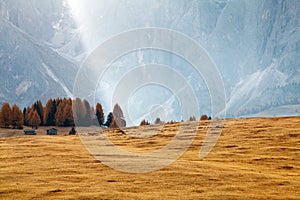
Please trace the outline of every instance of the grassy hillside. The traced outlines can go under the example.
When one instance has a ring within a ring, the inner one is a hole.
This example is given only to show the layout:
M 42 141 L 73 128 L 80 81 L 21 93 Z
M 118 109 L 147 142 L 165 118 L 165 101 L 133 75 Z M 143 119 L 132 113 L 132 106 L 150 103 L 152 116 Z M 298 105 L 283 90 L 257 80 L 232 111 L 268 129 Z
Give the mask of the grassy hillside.
M 279 118 L 227 119 L 222 133 L 215 148 L 203 160 L 199 160 L 199 151 L 207 129 L 207 123 L 200 123 L 196 137 L 193 143 L 181 158 L 169 166 L 161 170 L 142 174 L 132 174 L 116 171 L 106 166 L 89 154 L 81 142 L 79 136 L 65 136 L 69 129 L 60 129 L 60 136 L 46 136 L 44 129 L 39 129 L 37 136 L 23 136 L 22 131 L 2 129 L 0 131 L 0 199 L 42 199 L 46 198 L 53 199 L 67 199 L 71 198 L 82 199 L 214 199 L 299 199 L 300 195 L 300 117 L 286 117 Z M 149 152 L 160 148 L 169 142 L 175 134 L 177 123 L 164 128 L 162 133 L 146 139 L 130 137 L 117 130 L 106 130 L 105 132 L 114 143 L 129 151 L 138 152 Z M 149 133 L 156 128 L 151 126 L 144 129 Z M 127 128 L 128 133 L 135 132 L 136 128 Z

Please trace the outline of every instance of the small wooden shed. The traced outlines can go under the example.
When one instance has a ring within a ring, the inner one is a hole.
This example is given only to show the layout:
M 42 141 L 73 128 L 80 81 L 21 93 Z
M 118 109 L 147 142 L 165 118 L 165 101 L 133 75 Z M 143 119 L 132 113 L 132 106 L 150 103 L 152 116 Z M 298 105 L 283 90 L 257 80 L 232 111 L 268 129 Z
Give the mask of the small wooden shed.
M 36 135 L 36 130 L 32 129 L 26 129 L 28 130 L 24 130 L 24 134 L 27 135 Z
M 56 128 L 50 128 L 52 129 L 47 129 L 47 135 L 57 135 L 58 131 Z

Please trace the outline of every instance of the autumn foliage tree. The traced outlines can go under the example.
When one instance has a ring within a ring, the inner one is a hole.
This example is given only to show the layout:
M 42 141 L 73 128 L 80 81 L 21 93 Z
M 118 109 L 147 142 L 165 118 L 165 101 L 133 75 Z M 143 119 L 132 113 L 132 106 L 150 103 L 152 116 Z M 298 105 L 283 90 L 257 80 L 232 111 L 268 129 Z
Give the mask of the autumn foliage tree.
M 72 101 L 69 97 L 69 99 L 63 98 L 65 99 L 56 99 L 56 103 L 58 103 L 55 116 L 55 124 L 58 126 L 74 126 L 73 114 L 72 109 Z
M 76 98 L 73 102 L 72 107 L 73 105 L 73 110 L 74 118 L 76 125 L 83 125 L 84 112 L 84 110 L 82 102 L 80 98 Z
M 56 107 L 56 101 L 51 99 L 51 97 L 47 102 L 45 107 L 43 115 L 44 115 L 43 120 L 44 118 L 44 125 L 49 126 L 53 126 L 57 125 L 55 123 Z
M 58 126 L 64 126 L 64 109 L 66 102 L 64 101 L 60 101 L 57 107 L 56 113 L 55 116 L 55 124 Z
M 98 126 L 99 124 L 96 114 L 96 111 L 94 107 L 92 105 L 90 109 L 91 121 L 91 125 L 93 125 Z
M 36 101 L 33 105 L 34 109 L 36 110 L 41 120 L 41 124 L 44 124 L 43 119 L 44 116 L 43 115 L 44 109 L 41 101 L 40 100 Z
M 194 116 L 190 116 L 189 121 L 196 121 L 196 117 L 193 115 Z
M 84 100 L 79 99 L 81 98 L 76 98 L 73 102 L 72 106 L 74 115 L 74 119 L 76 123 L 76 125 L 83 126 L 90 126 L 92 121 L 92 115 L 94 115 L 94 113 L 92 114 L 93 111 L 90 110 L 94 110 L 92 109 L 88 101 L 84 99 Z
M 209 119 L 207 115 L 205 114 L 203 115 L 201 115 L 200 120 L 208 120 Z
M 29 115 L 32 110 L 33 109 L 28 106 L 26 109 L 25 114 L 23 117 L 24 117 L 24 124 L 25 126 L 29 126 Z
M 82 115 L 83 117 L 82 121 L 83 120 L 82 122 L 83 126 L 90 126 L 91 124 L 91 109 L 90 105 L 88 101 L 84 99 L 85 100 L 82 100 L 83 111 Z
M 105 121 L 104 117 L 104 114 L 102 106 L 100 103 L 97 103 L 96 106 L 96 114 L 97 120 L 100 126 L 104 125 L 104 119 Z
M 15 130 L 15 128 L 22 129 L 23 127 L 23 114 L 19 107 L 15 104 L 12 107 L 11 116 L 12 126 Z
M 72 100 L 70 99 L 68 99 L 63 111 L 64 121 L 64 126 L 73 126 L 75 125 L 74 122 L 72 108 Z
M 109 127 L 112 128 L 119 128 L 119 126 L 116 121 L 115 118 L 112 118 L 112 121 Z
M 9 127 L 11 124 L 11 109 L 9 103 L 5 102 L 2 105 L 0 115 L 0 125 L 4 127 L 5 128 L 9 128 Z
M 50 98 L 46 104 L 44 108 L 40 99 L 34 103 L 30 106 L 24 108 L 22 112 L 17 105 L 13 105 L 11 110 L 9 103 L 3 103 L 0 112 L 0 126 L 8 128 L 12 125 L 13 128 L 21 128 L 23 125 L 28 126 L 37 127 L 41 125 L 50 126 L 75 126 L 74 118 L 78 121 L 78 125 L 87 126 L 94 125 L 98 125 L 95 108 L 91 106 L 87 100 L 82 100 L 77 97 L 75 101 L 70 98 L 60 98 L 52 99 Z M 101 104 L 98 103 L 98 115 L 102 124 L 104 123 L 104 115 Z
M 33 128 L 36 128 L 36 130 L 41 123 L 40 117 L 39 116 L 36 110 L 34 109 L 32 109 L 29 114 L 28 121 L 29 125 Z
M 123 112 L 120 106 L 118 105 L 120 104 L 115 104 L 114 108 L 113 109 L 113 117 L 115 121 L 117 126 L 121 128 L 121 127 L 125 127 L 126 126 L 126 122 L 123 115 Z

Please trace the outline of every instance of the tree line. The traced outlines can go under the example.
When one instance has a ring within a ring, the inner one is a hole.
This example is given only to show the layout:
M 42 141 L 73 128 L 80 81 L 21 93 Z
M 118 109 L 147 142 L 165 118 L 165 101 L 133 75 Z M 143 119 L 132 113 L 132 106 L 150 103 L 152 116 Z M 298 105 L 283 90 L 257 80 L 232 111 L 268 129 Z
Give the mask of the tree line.
M 37 101 L 30 106 L 24 108 L 23 111 L 15 104 L 11 107 L 9 103 L 5 102 L 2 104 L 0 112 L 0 126 L 6 128 L 16 128 L 21 129 L 25 126 L 30 126 L 33 128 L 37 128 L 40 126 L 61 126 L 68 127 L 77 125 L 78 126 L 88 126 L 95 125 L 103 127 L 117 128 L 126 126 L 126 122 L 124 118 L 122 108 L 117 104 L 115 104 L 112 112 L 109 112 L 105 121 L 105 117 L 102 105 L 98 102 L 95 107 L 91 106 L 87 100 L 78 98 L 74 99 L 68 98 L 58 98 L 54 99 L 50 98 L 44 107 L 40 100 Z
M 158 116 L 153 123 L 154 124 L 158 125 L 167 124 L 171 124 L 180 123 L 175 120 L 167 121 L 168 122 L 162 121 Z M 206 116 L 208 115 L 205 114 L 201 115 L 200 120 L 201 121 L 206 120 L 210 120 L 212 119 L 211 116 Z M 144 119 L 140 122 L 140 126 L 146 126 L 151 124 L 148 120 Z M 186 121 L 197 121 L 196 117 L 193 115 Z M 181 122 L 184 122 L 184 120 L 181 120 Z

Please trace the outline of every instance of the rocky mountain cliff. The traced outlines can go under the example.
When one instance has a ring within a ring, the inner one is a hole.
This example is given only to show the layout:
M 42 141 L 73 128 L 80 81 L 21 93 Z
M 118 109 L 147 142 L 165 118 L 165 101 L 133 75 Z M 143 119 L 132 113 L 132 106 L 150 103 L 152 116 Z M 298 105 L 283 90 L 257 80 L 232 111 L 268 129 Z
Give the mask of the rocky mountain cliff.
M 300 0 L 271 0 L 251 1 L 245 0 L 175 1 L 170 0 L 158 1 L 137 0 L 111 1 L 105 0 L 100 2 L 92 0 L 78 2 L 59 0 L 33 1 L 25 0 L 19 1 L 7 0 L 1 2 L 1 42 L 0 51 L 1 83 L 0 101 L 10 101 L 20 103 L 24 105 L 44 94 L 44 96 L 63 95 L 67 95 L 67 90 L 72 91 L 72 80 L 75 76 L 77 67 L 83 60 L 86 54 L 106 39 L 114 35 L 135 28 L 154 27 L 168 28 L 179 31 L 191 37 L 206 49 L 221 73 L 225 86 L 227 97 L 227 116 L 241 116 L 262 113 L 266 116 L 269 110 L 277 109 L 281 112 L 271 115 L 282 115 L 286 114 L 299 115 L 300 95 L 300 63 L 299 59 L 300 51 Z M 203 112 L 209 113 L 209 107 L 204 106 L 209 99 L 200 94 L 207 96 L 209 91 L 205 88 L 203 80 L 195 81 L 192 72 L 186 74 L 198 94 Z M 173 66 L 183 65 L 179 71 L 184 72 L 184 64 L 179 62 L 175 59 L 170 59 L 164 63 Z M 144 61 L 139 60 L 140 63 L 145 63 L 157 54 L 144 56 Z M 277 107 L 290 106 L 287 113 Z M 127 65 L 135 62 L 127 61 L 117 63 Z M 157 61 L 167 60 L 163 58 L 153 58 Z M 112 88 L 114 84 L 106 86 Z
M 50 44 L 51 39 L 55 34 L 49 27 L 47 20 L 50 16 L 43 16 L 42 10 L 39 11 L 39 6 L 34 4 L 41 1 L 1 1 L 0 34 L 1 39 L 0 44 L 0 66 L 1 70 L 0 77 L 1 81 L 0 90 L 0 102 L 7 101 L 11 103 L 16 103 L 22 107 L 30 105 L 35 101 L 39 99 L 45 102 L 50 97 L 55 97 L 72 96 L 73 82 L 78 69 L 78 64 L 72 60 L 67 58 Z M 39 13 L 38 16 L 34 14 Z

